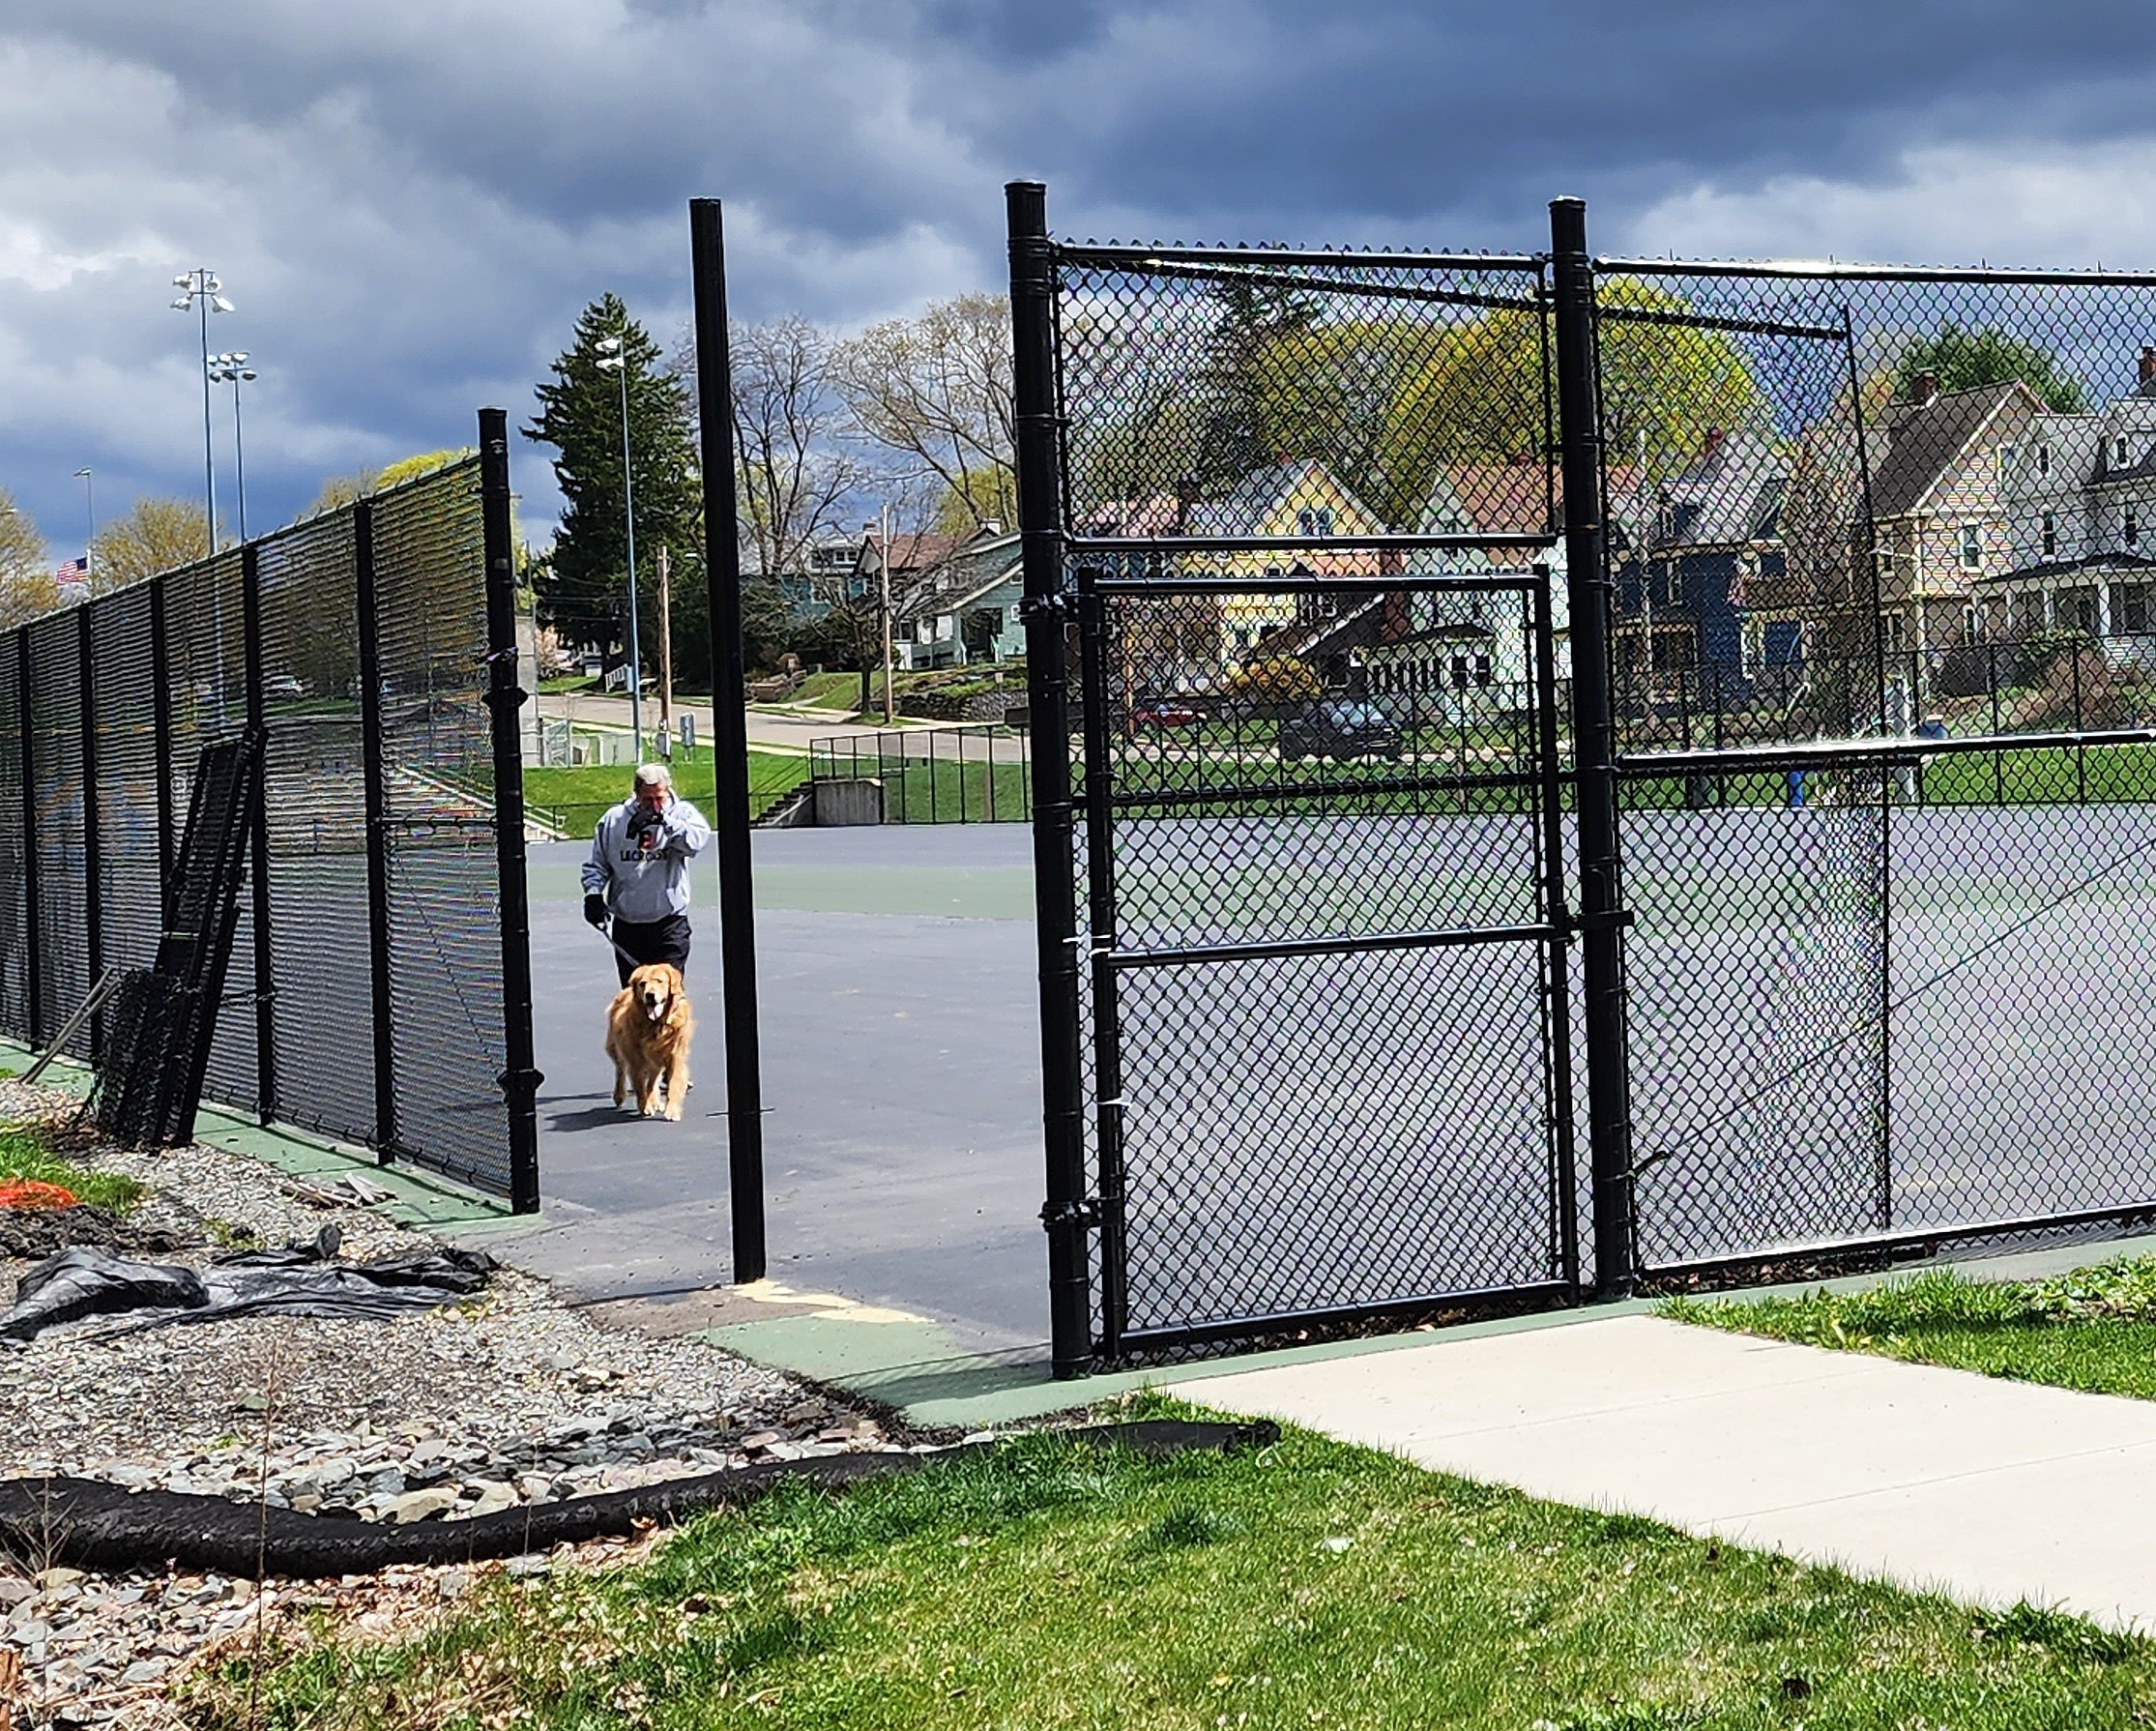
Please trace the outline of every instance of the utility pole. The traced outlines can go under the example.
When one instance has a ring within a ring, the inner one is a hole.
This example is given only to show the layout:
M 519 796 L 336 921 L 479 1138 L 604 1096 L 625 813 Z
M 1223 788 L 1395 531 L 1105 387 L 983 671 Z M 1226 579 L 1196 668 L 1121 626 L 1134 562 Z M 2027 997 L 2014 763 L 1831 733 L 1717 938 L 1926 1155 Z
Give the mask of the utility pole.
M 879 592 L 882 631 L 882 648 L 885 723 L 888 728 L 896 724 L 893 687 L 893 628 L 891 604 L 889 560 L 890 556 L 889 509 L 887 502 L 880 509 Z
M 670 762 L 672 755 L 672 716 L 673 671 L 671 641 L 670 584 L 670 554 L 668 544 L 662 542 L 657 551 L 657 589 L 660 613 L 660 693 L 659 743 L 661 759 Z

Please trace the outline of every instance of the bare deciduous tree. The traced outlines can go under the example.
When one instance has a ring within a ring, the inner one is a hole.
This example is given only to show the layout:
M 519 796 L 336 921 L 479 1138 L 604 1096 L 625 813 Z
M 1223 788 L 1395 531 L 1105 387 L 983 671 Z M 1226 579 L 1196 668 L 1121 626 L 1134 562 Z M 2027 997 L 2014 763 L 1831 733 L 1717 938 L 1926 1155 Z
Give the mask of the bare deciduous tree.
M 860 434 L 895 454 L 914 475 L 933 480 L 940 491 L 940 527 L 970 530 L 993 519 L 1008 523 L 1015 512 L 1014 429 L 1008 299 L 985 294 L 970 294 L 931 305 L 918 318 L 888 321 L 871 327 L 833 351 L 837 382 Z
M 827 332 L 805 319 L 789 315 L 764 324 L 733 326 L 730 335 L 738 489 L 737 507 L 744 548 L 755 570 L 770 577 L 810 571 L 809 548 L 843 527 L 873 473 L 859 449 L 848 443 L 849 411 L 832 371 L 836 352 Z

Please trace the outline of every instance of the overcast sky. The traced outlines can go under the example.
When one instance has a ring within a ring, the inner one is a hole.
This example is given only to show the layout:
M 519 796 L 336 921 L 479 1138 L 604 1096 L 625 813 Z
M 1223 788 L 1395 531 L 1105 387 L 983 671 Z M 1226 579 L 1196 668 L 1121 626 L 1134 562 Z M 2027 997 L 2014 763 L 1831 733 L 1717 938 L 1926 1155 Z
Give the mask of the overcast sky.
M 611 288 L 668 341 L 687 308 L 685 199 L 724 198 L 736 315 L 798 312 L 853 325 L 967 288 L 1003 286 L 1001 183 L 1019 174 L 1047 179 L 1056 229 L 1094 237 L 1534 248 L 1551 195 L 1585 194 L 1597 249 L 2156 267 L 2156 73 L 2145 6 L 2101 1 L 1729 5 L 1726 0 L 1451 0 L 1435 4 L 1068 0 L 226 0 L 208 8 L 91 0 L 6 0 L 0 39 L 0 477 L 65 555 L 80 550 L 86 463 L 102 517 L 144 491 L 200 495 L 202 453 L 196 328 L 168 307 L 176 271 L 211 265 L 239 310 L 212 323 L 212 347 L 248 349 L 263 375 L 247 403 L 250 529 L 302 508 L 324 476 L 470 439 L 478 404 L 528 414 L 531 389 L 585 302 Z M 555 505 L 541 452 L 520 441 L 512 458 L 531 525 Z M 219 399 L 219 503 L 229 524 L 229 398 Z

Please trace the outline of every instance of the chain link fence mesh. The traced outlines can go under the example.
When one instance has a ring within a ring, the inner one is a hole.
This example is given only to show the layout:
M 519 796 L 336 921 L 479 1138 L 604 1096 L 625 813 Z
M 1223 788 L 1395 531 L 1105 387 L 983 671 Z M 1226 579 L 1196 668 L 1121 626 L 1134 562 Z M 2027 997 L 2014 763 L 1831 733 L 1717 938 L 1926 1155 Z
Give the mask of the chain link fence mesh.
M 252 543 L 258 642 L 249 655 L 247 560 L 238 548 L 88 602 L 91 682 L 82 683 L 81 609 L 37 621 L 0 640 L 0 1028 L 26 1042 L 47 1041 L 89 991 L 99 966 L 148 967 L 162 930 L 162 863 L 175 850 L 196 759 L 204 746 L 238 736 L 257 712 L 266 733 L 262 901 L 247 889 L 204 1088 L 208 1098 L 428 1166 L 494 1193 L 510 1194 L 513 1178 L 503 1091 L 506 1035 L 489 711 L 486 574 L 476 458 Z M 372 514 L 381 726 L 390 879 L 383 902 L 370 895 L 357 512 Z M 378 923 L 387 936 L 393 1068 L 387 1090 L 375 1071 L 373 940 Z M 99 883 L 86 880 L 86 801 L 95 801 Z M 32 981 L 23 921 L 35 893 L 39 975 Z M 85 706 L 95 732 L 96 783 L 85 777 Z M 90 895 L 101 912 L 102 955 L 88 946 Z M 96 1030 L 83 1028 L 67 1049 L 88 1059 Z M 26 833 L 23 777 L 27 763 L 36 820 Z

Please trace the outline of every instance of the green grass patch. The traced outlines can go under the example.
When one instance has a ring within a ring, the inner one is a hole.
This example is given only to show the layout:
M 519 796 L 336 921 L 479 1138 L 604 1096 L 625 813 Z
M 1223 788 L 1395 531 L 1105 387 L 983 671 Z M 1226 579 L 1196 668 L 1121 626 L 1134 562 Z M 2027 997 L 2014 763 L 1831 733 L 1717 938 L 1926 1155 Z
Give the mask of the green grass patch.
M 604 811 L 628 797 L 633 768 L 626 765 L 525 768 L 524 788 L 528 806 L 541 808 L 538 814 L 559 819 L 572 836 L 588 836 Z M 802 755 L 750 751 L 749 758 L 751 813 L 757 814 L 809 776 L 809 760 Z M 693 760 L 677 760 L 673 770 L 676 791 L 711 819 L 715 804 L 715 766 L 708 750 Z
M 32 1126 L 0 1126 L 0 1184 L 23 1180 L 50 1184 L 65 1188 L 80 1201 L 123 1212 L 132 1207 L 146 1195 L 148 1187 L 135 1179 L 118 1174 L 93 1171 L 50 1153 L 42 1134 Z
M 1199 1453 L 1160 1461 L 1085 1452 L 1047 1436 L 1017 1440 L 988 1457 L 827 1494 L 799 1488 L 685 1528 L 646 1568 L 493 1582 L 449 1622 L 413 1639 L 270 1652 L 260 1679 L 236 1656 L 191 1687 L 192 1721 L 208 1727 L 543 1727 L 553 1731 L 747 1725 L 881 1731 L 906 1727 L 1456 1727 L 1463 1731 L 2024 1731 L 2132 1722 L 2156 1688 L 2156 1646 L 2036 1606 L 1988 1616 L 1942 1599 L 1421 1471 L 1396 1458 L 1292 1431 L 1277 1447 L 1234 1458 Z
M 1675 1320 L 1836 1350 L 1850 1350 L 2091 1392 L 2156 1399 L 2156 1257 L 2110 1262 L 2053 1279 L 2027 1282 L 1971 1281 L 1948 1270 L 1931 1270 L 1861 1292 L 1745 1301 L 1672 1299 L 1660 1306 L 1661 1313 Z

